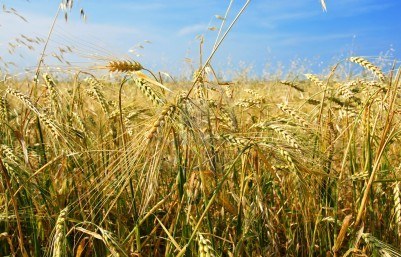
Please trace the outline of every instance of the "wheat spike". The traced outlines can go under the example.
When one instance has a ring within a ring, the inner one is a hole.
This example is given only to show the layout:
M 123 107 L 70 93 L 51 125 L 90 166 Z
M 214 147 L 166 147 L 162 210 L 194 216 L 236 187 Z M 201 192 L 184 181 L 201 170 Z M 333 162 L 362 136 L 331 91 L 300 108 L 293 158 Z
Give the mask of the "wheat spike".
M 0 123 L 3 122 L 7 122 L 8 120 L 9 115 L 8 112 L 8 106 L 6 98 L 3 96 L 2 98 L 1 96 L 0 103 Z
M 389 257 L 396 256 L 401 256 L 401 252 L 390 245 L 387 244 L 383 242 L 369 233 L 363 233 L 362 236 L 365 242 L 372 251 L 374 253 L 379 254 L 379 256 Z M 373 255 L 376 256 L 378 255 Z
M 19 159 L 13 152 L 11 148 L 6 145 L 1 145 L 1 147 L 0 147 L 4 155 L 15 164 L 18 164 L 19 163 Z
M 119 250 L 121 247 L 119 246 L 112 233 L 99 227 L 99 229 L 101 232 L 102 237 L 103 241 L 107 247 L 110 252 L 111 252 L 111 256 L 116 257 L 117 257 L 121 256 Z
M 205 81 L 205 72 L 200 69 L 196 70 L 193 74 L 193 81 L 194 83 L 198 83 L 203 84 Z
M 232 115 L 225 109 L 222 107 L 218 110 L 220 110 L 220 115 L 218 118 L 224 122 L 230 130 L 234 132 L 237 131 L 238 131 L 238 127 L 237 123 L 236 118 L 233 113 L 233 115 Z
M 199 231 L 196 231 L 196 233 L 198 244 L 198 256 L 203 257 L 213 257 L 216 255 L 214 254 L 215 250 L 213 248 L 211 243 L 210 240 L 206 239 Z M 195 228 L 197 223 L 192 216 L 192 215 L 189 214 L 189 222 L 192 227 Z
M 251 89 L 244 89 L 244 91 L 252 95 L 257 100 L 263 102 L 265 101 L 264 97 L 257 92 Z
M 176 106 L 172 104 L 168 104 L 163 110 L 161 114 L 160 114 L 158 118 L 154 123 L 150 131 L 146 136 L 147 140 L 151 140 L 157 133 L 157 132 L 168 120 L 172 118 L 176 111 Z
M 291 134 L 282 128 L 276 125 L 270 125 L 269 127 L 274 131 L 280 135 L 294 148 L 298 150 L 300 149 L 300 147 L 298 143 L 297 144 L 296 140 L 290 135 Z
M 300 92 L 304 92 L 305 90 L 300 87 L 300 86 L 293 82 L 289 81 L 285 81 L 287 80 L 283 81 L 280 81 L 281 84 L 289 86 L 295 89 Z
M 108 68 L 110 72 L 130 72 L 139 71 L 143 69 L 143 67 L 139 62 L 133 61 L 123 60 L 125 61 L 110 61 L 106 67 Z
M 109 107 L 104 95 L 101 91 L 99 87 L 100 83 L 94 79 L 92 78 L 90 78 L 86 81 L 90 84 L 92 88 L 92 92 L 97 101 L 99 102 L 102 108 L 102 109 L 107 116 L 109 115 Z
M 47 90 L 49 90 L 52 101 L 56 101 L 57 96 L 56 85 L 54 81 L 50 75 L 45 73 L 43 76 Z
M 54 236 L 53 247 L 53 257 L 61 257 L 66 256 L 66 240 L 65 236 L 66 232 L 66 225 L 65 227 L 66 218 L 68 211 L 68 207 L 65 207 L 60 213 L 56 222 L 55 232 Z
M 52 132 L 55 137 L 59 136 L 58 130 L 51 120 L 45 114 L 41 114 L 37 108 L 34 105 L 30 99 L 30 98 L 18 91 L 10 88 L 9 87 L 6 91 L 6 92 L 16 97 L 28 107 L 31 111 L 35 112 L 38 116 L 38 117 L 48 129 Z
M 233 99 L 233 89 L 231 85 L 227 85 L 225 86 L 224 87 L 224 91 L 227 97 L 231 99 L 232 97 Z
M 289 152 L 281 148 L 279 152 L 280 152 L 280 153 L 285 159 L 288 165 L 294 170 L 296 170 L 296 166 L 295 163 L 292 158 Z
M 311 74 L 305 74 L 306 77 L 316 85 L 321 88 L 323 89 L 325 88 L 322 81 L 315 75 Z
M 332 249 L 334 253 L 337 253 L 340 249 L 342 245 L 343 241 L 346 236 L 347 230 L 350 224 L 351 218 L 352 220 L 352 215 L 349 215 L 344 218 L 344 219 L 339 233 Z
M 374 65 L 372 63 L 361 57 L 350 57 L 349 59 L 350 61 L 358 64 L 374 73 L 382 82 L 385 82 L 386 80 L 385 76 L 381 70 L 381 69 Z
M 224 134 L 222 135 L 221 135 L 217 138 L 220 138 L 226 141 L 235 146 L 239 146 L 243 147 L 250 146 L 254 144 L 254 142 L 249 139 L 240 137 L 236 137 L 230 134 Z
M 29 108 L 29 109 L 37 114 L 39 114 L 39 112 L 38 110 L 32 102 L 29 97 L 23 94 L 17 90 L 15 90 L 11 88 L 7 88 L 6 93 L 10 94 L 16 97 L 17 98 Z
M 145 84 L 146 83 L 144 80 L 140 79 L 135 79 L 135 83 L 136 85 L 144 95 L 148 97 L 154 104 L 161 106 L 165 104 L 165 101 L 158 96 L 151 87 Z
M 400 187 L 400 182 L 396 182 L 394 185 L 393 191 L 394 195 L 393 197 L 394 201 L 394 205 L 393 209 L 394 209 L 395 222 L 397 229 L 399 238 L 400 236 L 401 238 L 401 199 L 400 190 L 399 185 Z
M 264 102 L 260 99 L 245 98 L 247 99 L 242 98 L 244 99 L 239 99 L 237 103 L 234 105 L 241 107 L 248 108 L 254 106 L 258 108 L 261 108 L 261 104 Z
M 340 85 L 338 88 L 337 94 L 340 96 L 341 96 L 347 100 L 349 100 L 354 97 L 355 94 L 354 93 L 351 89 L 352 84 L 349 82 L 350 83 L 345 83 Z
M 55 138 L 59 138 L 60 134 L 56 126 L 48 116 L 44 114 L 39 114 L 38 116 L 40 121 L 44 124 L 47 129 L 49 129 Z
M 277 106 L 280 110 L 289 115 L 296 121 L 304 127 L 309 127 L 308 123 L 299 115 L 297 111 L 284 104 L 278 104 Z
M 198 248 L 198 253 L 200 257 L 214 257 L 214 250 L 211 244 L 210 240 L 204 238 L 204 237 L 201 233 L 197 233 L 198 239 L 198 244 L 199 250 Z

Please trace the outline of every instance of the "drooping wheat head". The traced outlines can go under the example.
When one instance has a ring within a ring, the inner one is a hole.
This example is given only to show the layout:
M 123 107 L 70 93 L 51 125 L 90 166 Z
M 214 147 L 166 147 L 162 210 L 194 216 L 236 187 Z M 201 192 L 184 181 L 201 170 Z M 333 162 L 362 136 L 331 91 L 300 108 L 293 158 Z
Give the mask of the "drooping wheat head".
M 167 104 L 164 108 L 160 115 L 159 115 L 157 119 L 154 123 L 151 129 L 147 135 L 146 138 L 148 141 L 152 140 L 160 129 L 171 119 L 173 119 L 173 117 L 175 114 L 177 109 L 176 105 L 172 104 Z
M 160 97 L 151 87 L 147 85 L 145 81 L 141 79 L 136 79 L 134 80 L 136 85 L 140 90 L 150 101 L 156 105 L 162 106 L 165 104 L 165 100 Z
M 102 109 L 106 115 L 107 116 L 109 116 L 109 107 L 108 102 L 107 102 L 103 93 L 99 87 L 100 86 L 100 82 L 99 82 L 93 78 L 88 78 L 87 81 L 91 87 L 92 88 L 92 92 L 97 101 L 99 102 L 102 108 Z
M 358 64 L 374 73 L 382 82 L 386 82 L 386 78 L 384 74 L 379 67 L 376 66 L 367 60 L 361 57 L 350 57 L 349 59 L 350 61 Z
M 300 92 L 304 92 L 306 91 L 297 84 L 297 83 L 291 81 L 283 80 L 285 81 L 280 81 L 281 84 L 286 85 L 295 89 Z
M 312 74 L 305 74 L 306 77 L 317 86 L 320 88 L 325 89 L 325 87 L 323 83 L 316 75 Z

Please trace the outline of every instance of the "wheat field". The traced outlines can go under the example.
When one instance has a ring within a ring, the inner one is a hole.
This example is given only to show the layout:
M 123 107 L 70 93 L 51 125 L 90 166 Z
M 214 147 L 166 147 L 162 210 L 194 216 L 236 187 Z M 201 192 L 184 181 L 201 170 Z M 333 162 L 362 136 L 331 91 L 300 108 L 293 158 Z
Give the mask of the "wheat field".
M 146 69 L 135 60 L 111 60 L 102 68 L 115 76 L 102 76 L 95 72 L 77 70 L 71 75 L 61 75 L 36 68 L 36 77 L 6 76 L 0 84 L 0 256 L 72 256 L 77 257 L 102 256 L 199 256 L 203 257 L 266 256 L 401 256 L 401 164 L 400 144 L 401 136 L 401 71 L 397 61 L 388 71 L 375 64 L 375 59 L 351 56 L 332 66 L 326 74 L 297 74 L 297 80 L 234 79 L 220 82 L 209 64 L 213 51 L 206 63 L 193 73 L 192 80 L 163 79 L 159 72 Z M 350 67 L 358 72 L 348 72 Z

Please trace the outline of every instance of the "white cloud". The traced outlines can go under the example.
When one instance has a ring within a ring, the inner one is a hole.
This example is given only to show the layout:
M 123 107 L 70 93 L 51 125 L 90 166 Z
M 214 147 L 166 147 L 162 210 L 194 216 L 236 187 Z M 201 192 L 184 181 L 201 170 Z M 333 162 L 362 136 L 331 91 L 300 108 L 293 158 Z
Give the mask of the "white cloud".
M 206 31 L 207 27 L 207 25 L 205 24 L 192 24 L 194 25 L 186 26 L 184 27 L 179 30 L 177 34 L 180 36 L 183 36 L 192 34 L 196 34 L 201 32 Z
M 345 33 L 343 34 L 337 34 L 317 35 L 288 35 L 288 37 L 287 38 L 280 41 L 280 45 L 294 46 L 307 43 L 325 42 L 327 41 L 343 39 L 347 39 L 347 38 L 351 40 L 354 36 L 354 34 L 350 33 Z

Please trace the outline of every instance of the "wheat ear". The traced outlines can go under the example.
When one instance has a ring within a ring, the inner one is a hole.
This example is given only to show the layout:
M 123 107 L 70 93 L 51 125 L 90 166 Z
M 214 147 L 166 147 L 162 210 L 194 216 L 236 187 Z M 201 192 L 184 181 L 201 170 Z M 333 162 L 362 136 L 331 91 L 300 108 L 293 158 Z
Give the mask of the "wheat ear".
M 309 127 L 309 126 L 305 119 L 303 119 L 299 113 L 295 110 L 284 104 L 278 104 L 277 107 L 282 111 L 290 116 L 300 124 L 304 127 Z
M 306 77 L 316 85 L 321 88 L 324 89 L 324 87 L 323 83 L 316 75 L 310 74 L 305 74 Z
M 117 257 L 121 256 L 119 252 L 121 252 L 118 250 L 122 248 L 119 246 L 112 233 L 99 227 L 99 229 L 101 232 L 102 237 L 103 241 L 113 257 Z
M 7 122 L 8 120 L 9 115 L 8 114 L 8 106 L 6 98 L 3 96 L 2 98 L 1 96 L 0 103 L 0 123 L 3 122 Z
M 130 61 L 124 60 L 126 61 L 110 61 L 106 67 L 112 72 L 129 72 L 138 71 L 143 69 L 143 66 L 138 62 L 134 61 Z
M 196 232 L 198 244 L 198 256 L 203 257 L 213 257 L 215 256 L 214 252 L 215 252 L 209 239 L 207 239 L 198 231 Z M 194 228 L 196 228 L 196 223 L 191 214 L 189 217 L 189 221 L 190 225 Z
M 297 150 L 301 149 L 299 145 L 293 136 L 287 131 L 283 129 L 283 128 L 276 125 L 270 125 L 269 127 L 274 131 L 283 137 L 291 146 Z
M 348 59 L 352 62 L 356 63 L 365 68 L 369 70 L 375 74 L 382 82 L 385 82 L 386 80 L 385 76 L 381 70 L 381 69 L 374 65 L 372 63 L 361 57 L 351 57 Z
M 159 97 L 151 87 L 145 84 L 146 83 L 144 80 L 140 79 L 135 79 L 135 83 L 136 85 L 145 96 L 155 104 L 161 106 L 165 104 L 165 101 Z
M 393 191 L 394 195 L 394 205 L 393 209 L 394 209 L 395 222 L 397 229 L 399 238 L 400 236 L 401 238 L 401 197 L 400 190 L 399 185 L 400 187 L 400 182 L 396 182 L 394 185 Z
M 304 92 L 305 90 L 300 87 L 300 86 L 293 82 L 289 81 L 285 81 L 287 80 L 283 81 L 280 81 L 281 84 L 286 85 L 295 89 L 300 92 Z
M 19 163 L 19 161 L 18 157 L 14 154 L 12 149 L 6 145 L 1 145 L 1 147 L 0 148 L 5 156 L 14 163 L 17 164 Z
M 49 90 L 52 101 L 56 101 L 57 93 L 56 89 L 56 85 L 54 81 L 50 75 L 48 74 L 44 74 L 43 77 L 45 81 L 45 83 L 47 90 Z
M 102 92 L 99 87 L 100 83 L 96 80 L 92 78 L 90 78 L 87 80 L 90 86 L 92 87 L 93 93 L 96 99 L 100 104 L 102 108 L 102 109 L 107 116 L 109 116 L 109 107 L 107 102 Z
M 9 88 L 5 91 L 14 96 L 20 100 L 22 102 L 32 111 L 37 114 L 37 115 L 39 119 L 52 133 L 56 138 L 60 136 L 59 135 L 58 130 L 56 126 L 46 114 L 40 113 L 38 109 L 36 108 L 32 102 L 29 97 L 16 90 Z
M 66 256 L 66 240 L 65 236 L 66 232 L 66 225 L 65 227 L 66 218 L 68 211 L 68 207 L 65 207 L 60 213 L 56 222 L 56 226 L 55 230 L 53 246 L 53 257 L 61 257 Z
M 29 109 L 37 114 L 39 114 L 39 112 L 38 110 L 32 102 L 29 97 L 25 95 L 17 90 L 15 90 L 11 88 L 7 88 L 6 93 L 7 93 L 16 97 L 17 98 L 26 105 Z
M 172 104 L 168 104 L 163 110 L 161 114 L 160 114 L 158 118 L 154 123 L 150 131 L 146 136 L 147 140 L 151 140 L 157 133 L 162 126 L 170 119 L 172 118 L 176 111 L 176 106 Z

